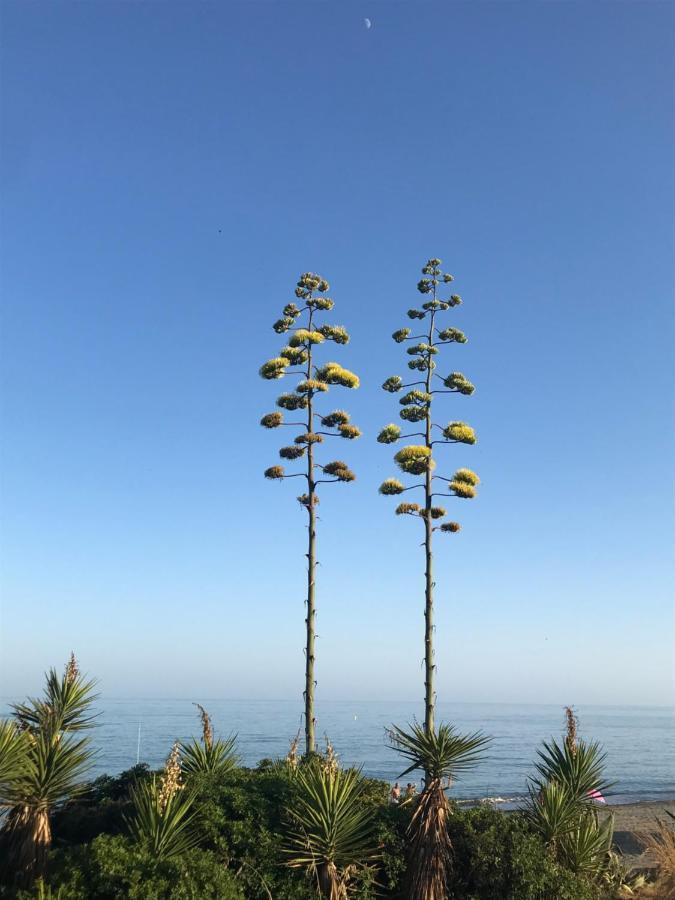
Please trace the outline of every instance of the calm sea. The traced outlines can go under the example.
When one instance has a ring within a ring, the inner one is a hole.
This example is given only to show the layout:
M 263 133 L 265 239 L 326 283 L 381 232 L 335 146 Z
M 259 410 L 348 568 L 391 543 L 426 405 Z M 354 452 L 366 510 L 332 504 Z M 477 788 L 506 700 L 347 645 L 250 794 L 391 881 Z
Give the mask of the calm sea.
M 675 799 L 675 708 L 578 706 L 581 736 L 601 742 L 607 754 L 607 776 L 616 783 L 609 802 Z M 437 719 L 455 724 L 462 731 L 482 730 L 494 738 L 485 760 L 475 772 L 466 775 L 451 793 L 457 799 L 497 798 L 512 802 L 523 796 L 537 746 L 545 739 L 562 734 L 564 726 L 563 708 L 551 705 L 438 704 Z M 187 700 L 106 700 L 99 706 L 99 724 L 94 737 L 98 752 L 94 774 L 118 772 L 135 764 L 137 759 L 157 768 L 163 761 L 175 740 L 201 734 L 196 708 Z M 317 735 L 328 735 L 344 765 L 361 765 L 367 775 L 394 782 L 404 767 L 396 753 L 388 746 L 385 729 L 393 723 L 404 725 L 420 713 L 420 705 L 413 702 L 320 702 Z M 203 702 L 211 715 L 216 733 L 225 736 L 236 732 L 239 752 L 245 765 L 254 766 L 260 759 L 286 756 L 290 742 L 302 725 L 297 701 L 255 701 L 213 700 Z

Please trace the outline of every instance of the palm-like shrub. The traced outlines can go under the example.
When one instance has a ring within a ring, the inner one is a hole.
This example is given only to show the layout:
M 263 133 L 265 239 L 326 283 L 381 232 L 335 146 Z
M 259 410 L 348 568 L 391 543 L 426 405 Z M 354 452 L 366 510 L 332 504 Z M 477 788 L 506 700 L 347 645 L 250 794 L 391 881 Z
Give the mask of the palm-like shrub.
M 479 732 L 461 736 L 451 725 L 443 724 L 433 731 L 414 723 L 408 732 L 395 726 L 388 732 L 393 746 L 411 764 L 398 776 L 402 778 L 418 768 L 425 772 L 425 784 L 417 802 L 408 829 L 408 896 L 420 900 L 446 900 L 449 894 L 449 880 L 452 864 L 452 846 L 448 830 L 448 821 L 451 811 L 445 791 L 455 779 L 478 764 L 489 741 L 488 737 Z
M 535 764 L 537 775 L 530 780 L 529 800 L 525 815 L 558 862 L 571 871 L 594 878 L 601 878 L 611 861 L 610 853 L 613 835 L 613 815 L 609 816 L 604 822 L 600 822 L 593 801 L 596 792 L 606 792 L 612 785 L 604 776 L 605 754 L 597 742 L 588 743 L 577 738 L 577 719 L 569 706 L 566 710 L 567 732 L 562 742 L 552 739 L 537 751 L 538 758 Z
M 404 475 L 417 476 L 419 480 L 407 487 L 397 479 L 387 478 L 380 487 L 380 493 L 389 496 L 420 490 L 422 498 L 420 502 L 399 503 L 395 514 L 421 520 L 424 530 L 425 572 L 425 627 L 424 648 L 425 670 L 425 728 L 431 736 L 434 732 L 435 699 L 434 622 L 433 535 L 437 531 L 447 535 L 460 532 L 459 522 L 443 521 L 448 511 L 435 500 L 439 497 L 470 499 L 475 498 L 479 477 L 469 469 L 458 469 L 451 478 L 436 472 L 435 448 L 457 444 L 472 445 L 476 443 L 475 429 L 462 421 L 453 421 L 444 426 L 435 420 L 432 411 L 438 395 L 452 393 L 469 396 L 475 391 L 474 385 L 460 372 L 452 372 L 444 378 L 436 371 L 439 352 L 449 346 L 468 342 L 464 333 L 453 327 L 440 328 L 439 322 L 441 315 L 461 304 L 462 300 L 456 293 L 442 298 L 441 291 L 454 280 L 452 275 L 442 272 L 440 259 L 427 260 L 417 287 L 425 299 L 421 307 L 408 310 L 408 318 L 419 323 L 421 333 L 411 334 L 411 328 L 400 328 L 391 335 L 396 344 L 411 342 L 406 349 L 411 381 L 405 383 L 399 375 L 388 377 L 382 386 L 386 392 L 394 394 L 406 390 L 400 400 L 399 416 L 406 424 L 408 433 L 401 435 L 401 426 L 391 423 L 383 427 L 377 439 L 382 444 L 394 444 L 403 439 L 415 439 L 395 453 L 394 460 Z
M 93 693 L 94 682 L 83 677 L 79 671 L 75 657 L 71 657 L 62 676 L 53 669 L 47 674 L 44 697 L 13 705 L 13 716 L 22 735 L 20 741 L 23 746 L 8 777 L 0 785 L 0 805 L 7 810 L 0 837 L 5 851 L 5 864 L 18 882 L 28 883 L 44 873 L 52 839 L 50 817 L 54 809 L 83 790 L 83 779 L 91 764 L 92 754 L 89 737 L 76 737 L 76 733 L 93 727 L 95 717 L 89 712 L 95 697 Z
M 375 860 L 379 853 L 375 830 L 375 811 L 363 802 L 366 785 L 359 771 L 342 769 L 330 762 L 314 758 L 298 768 L 294 780 L 294 793 L 292 805 L 288 810 L 291 826 L 286 835 L 286 849 L 289 867 L 305 869 L 315 881 L 319 895 L 327 900 L 341 900 L 349 896 L 350 885 L 356 872 Z
M 181 767 L 183 772 L 186 776 L 203 775 L 222 777 L 236 767 L 238 760 L 236 749 L 236 735 L 232 735 L 226 739 L 214 739 L 211 720 L 207 711 L 199 704 L 195 704 L 199 709 L 202 726 L 202 735 L 201 742 L 195 739 L 188 743 L 180 743 L 180 753 L 182 757 Z
M 24 773 L 27 767 L 28 740 L 26 734 L 19 729 L 17 723 L 10 720 L 0 720 L 0 798 L 2 797 L 8 785 Z
M 167 759 L 164 770 L 159 777 L 153 776 L 150 780 L 137 783 L 131 791 L 131 797 L 134 807 L 134 815 L 127 821 L 133 838 L 157 859 L 164 860 L 183 854 L 198 844 L 199 838 L 195 821 L 198 811 L 195 806 L 194 794 L 183 785 L 179 747 L 176 743 Z
M 327 439 L 353 440 L 361 435 L 360 429 L 350 423 L 350 416 L 343 410 L 319 412 L 318 403 L 333 385 L 352 389 L 359 388 L 359 378 L 334 361 L 318 366 L 315 359 L 317 347 L 328 342 L 344 346 L 350 339 L 344 327 L 318 323 L 318 319 L 333 308 L 335 302 L 324 295 L 329 289 L 328 281 L 313 273 L 303 273 L 297 283 L 295 295 L 300 304 L 289 303 L 283 308 L 282 315 L 272 326 L 275 333 L 291 335 L 279 356 L 269 360 L 260 369 L 260 376 L 267 380 L 277 380 L 288 375 L 296 375 L 300 379 L 293 392 L 280 394 L 276 404 L 283 412 L 274 411 L 263 416 L 259 423 L 266 429 L 289 427 L 302 429 L 291 444 L 280 448 L 279 455 L 285 461 L 303 461 L 302 471 L 288 473 L 283 465 L 274 465 L 265 470 L 265 478 L 276 481 L 299 477 L 305 479 L 306 489 L 296 498 L 308 517 L 305 671 L 305 747 L 307 755 L 313 753 L 316 747 L 314 705 L 315 677 L 316 561 L 316 527 L 319 484 L 340 482 L 349 483 L 356 477 L 343 460 L 318 462 L 317 449 Z M 294 414 L 291 421 L 285 421 L 285 411 Z

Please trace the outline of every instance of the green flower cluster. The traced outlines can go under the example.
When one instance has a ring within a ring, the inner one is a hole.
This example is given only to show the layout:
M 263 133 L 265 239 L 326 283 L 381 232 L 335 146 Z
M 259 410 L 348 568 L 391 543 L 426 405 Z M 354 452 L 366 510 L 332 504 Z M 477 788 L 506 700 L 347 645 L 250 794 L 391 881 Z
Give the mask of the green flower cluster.
M 470 395 L 474 393 L 475 387 L 462 373 L 456 372 L 451 372 L 444 380 L 445 387 L 465 395 Z
M 379 493 L 383 495 L 397 495 L 402 493 L 405 489 L 403 484 L 398 479 L 392 478 L 388 478 L 383 481 L 379 489 Z
M 325 474 L 332 476 L 343 482 L 350 482 L 354 480 L 356 476 L 353 473 L 343 461 L 332 461 L 322 467 Z
M 283 415 L 278 412 L 273 412 L 263 416 L 260 421 L 260 425 L 266 428 L 270 429 L 278 427 L 283 423 Z
M 401 432 L 401 427 L 392 423 L 384 427 L 380 432 L 377 438 L 377 441 L 384 444 L 394 443 L 399 439 Z

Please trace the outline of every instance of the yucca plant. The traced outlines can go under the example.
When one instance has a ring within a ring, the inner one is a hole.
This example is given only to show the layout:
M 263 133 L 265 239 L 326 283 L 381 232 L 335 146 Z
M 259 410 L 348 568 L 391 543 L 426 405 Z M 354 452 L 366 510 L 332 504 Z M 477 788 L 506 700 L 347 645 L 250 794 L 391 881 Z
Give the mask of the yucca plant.
M 197 813 L 194 794 L 183 782 L 179 744 L 175 744 L 166 762 L 162 774 L 136 784 L 130 792 L 135 812 L 127 821 L 132 837 L 156 859 L 163 860 L 182 854 L 196 846 L 200 839 L 196 824 Z
M 24 773 L 28 765 L 27 757 L 29 744 L 26 734 L 20 730 L 16 722 L 9 720 L 0 720 L 0 799 L 5 792 L 7 785 Z
M 83 790 L 83 779 L 90 767 L 93 755 L 88 737 L 75 737 L 76 734 L 93 726 L 95 718 L 90 711 L 95 698 L 93 693 L 94 683 L 81 675 L 75 658 L 73 654 L 61 677 L 53 668 L 47 675 L 44 697 L 13 705 L 13 716 L 25 742 L 26 754 L 19 768 L 0 785 L 0 805 L 7 810 L 0 835 L 0 841 L 4 848 L 5 866 L 17 882 L 28 884 L 45 872 L 48 853 L 52 842 L 50 815 L 54 809 Z
M 400 400 L 400 418 L 413 429 L 404 435 L 400 426 L 393 423 L 384 426 L 377 439 L 380 443 L 394 444 L 403 439 L 417 439 L 416 443 L 406 445 L 395 454 L 394 460 L 405 475 L 419 476 L 421 480 L 407 487 L 396 478 L 387 478 L 380 487 L 380 494 L 397 497 L 407 491 L 421 491 L 421 502 L 401 502 L 396 509 L 396 514 L 421 520 L 424 530 L 425 574 L 425 625 L 424 648 L 425 672 L 425 710 L 424 727 L 430 736 L 434 734 L 435 695 L 434 688 L 435 665 L 433 640 L 434 628 L 433 536 L 436 531 L 449 534 L 460 532 L 460 524 L 454 521 L 443 521 L 447 509 L 437 504 L 436 498 L 445 497 L 468 499 L 475 497 L 479 478 L 473 471 L 461 467 L 450 477 L 435 473 L 434 451 L 437 447 L 453 444 L 474 445 L 476 441 L 475 429 L 462 421 L 452 421 L 444 425 L 434 421 L 432 407 L 438 395 L 451 393 L 468 396 L 474 393 L 474 385 L 460 372 L 453 371 L 443 377 L 436 372 L 438 351 L 450 345 L 466 344 L 467 339 L 463 332 L 453 327 L 439 327 L 439 317 L 462 303 L 461 297 L 454 293 L 442 299 L 439 292 L 453 281 L 453 276 L 442 272 L 440 259 L 432 258 L 422 269 L 423 279 L 418 282 L 418 291 L 428 298 L 420 307 L 408 310 L 408 317 L 415 322 L 424 322 L 418 334 L 411 334 L 411 328 L 400 328 L 391 336 L 396 343 L 407 343 L 408 367 L 414 380 L 406 382 L 398 375 L 387 378 L 381 387 L 390 394 L 405 391 Z
M 555 783 L 566 788 L 572 801 L 586 806 L 592 805 L 594 796 L 608 792 L 614 784 L 605 778 L 604 771 L 606 756 L 598 742 L 588 742 L 578 738 L 578 721 L 576 715 L 571 707 L 565 707 L 566 733 L 563 741 L 559 742 L 555 739 L 542 743 L 542 749 L 537 750 L 538 759 L 534 763 L 537 775 L 531 779 L 533 790 L 535 794 L 549 784 Z
M 595 879 L 602 875 L 610 863 L 610 854 L 613 838 L 614 819 L 611 815 L 600 823 L 596 811 L 589 808 L 581 813 L 577 818 L 572 829 L 562 836 L 558 843 L 558 859 L 563 866 L 573 872 Z
M 373 808 L 364 804 L 365 783 L 359 770 L 341 770 L 332 760 L 313 758 L 296 770 L 292 805 L 287 811 L 291 823 L 285 837 L 285 849 L 289 867 L 304 869 L 314 881 L 319 895 L 326 900 L 343 900 L 348 897 L 356 873 L 375 861 L 380 854 L 375 829 L 375 814 Z
M 182 761 L 182 771 L 186 776 L 197 775 L 205 775 L 222 777 L 235 768 L 238 762 L 238 758 L 236 750 L 236 734 L 224 739 L 214 739 L 213 730 L 210 716 L 204 707 L 199 704 L 194 704 L 198 707 L 202 724 L 202 737 L 201 742 L 195 739 L 188 743 L 180 743 L 180 750 Z
M 353 389 L 359 386 L 359 378 L 336 362 L 328 362 L 321 366 L 316 364 L 316 349 L 327 342 L 343 345 L 349 342 L 349 335 L 342 326 L 318 323 L 319 316 L 333 309 L 334 301 L 324 295 L 329 289 L 328 281 L 313 273 L 304 273 L 296 284 L 295 295 L 300 304 L 288 303 L 273 328 L 276 333 L 291 335 L 279 356 L 264 363 L 259 374 L 267 380 L 276 380 L 288 375 L 297 375 L 300 379 L 293 392 L 280 395 L 276 404 L 284 412 L 274 411 L 262 417 L 259 424 L 268 429 L 288 426 L 301 429 L 292 444 L 281 448 L 279 454 L 282 460 L 302 460 L 303 471 L 288 474 L 282 465 L 271 466 L 264 473 L 268 479 L 281 481 L 293 477 L 305 478 L 307 489 L 296 498 L 308 516 L 305 672 L 305 747 L 307 755 L 316 751 L 314 701 L 315 680 L 316 560 L 316 526 L 319 497 L 317 489 L 319 484 L 354 481 L 355 476 L 344 461 L 338 460 L 319 463 L 316 451 L 325 438 L 352 441 L 360 436 L 360 429 L 351 423 L 349 414 L 340 408 L 327 413 L 318 411 L 317 402 L 333 385 Z M 285 412 L 296 413 L 295 421 L 284 421 Z
M 408 845 L 407 896 L 413 900 L 445 900 L 449 895 L 449 878 L 452 866 L 452 847 L 447 822 L 452 810 L 445 792 L 456 779 L 479 764 L 490 738 L 479 732 L 466 735 L 459 734 L 451 725 L 443 724 L 431 731 L 415 722 L 406 731 L 396 726 L 389 730 L 392 747 L 411 763 L 398 777 L 402 778 L 417 769 L 425 772 L 425 784 L 414 809 L 407 833 Z
M 610 853 L 613 836 L 613 814 L 601 823 L 594 805 L 594 798 L 611 788 L 612 784 L 604 776 L 605 754 L 597 742 L 590 743 L 578 738 L 578 721 L 571 707 L 566 707 L 566 733 L 563 741 L 543 742 L 543 748 L 537 751 L 538 759 L 535 763 L 536 776 L 530 779 L 528 803 L 525 814 L 559 863 L 572 871 L 595 878 L 602 876 L 611 863 Z

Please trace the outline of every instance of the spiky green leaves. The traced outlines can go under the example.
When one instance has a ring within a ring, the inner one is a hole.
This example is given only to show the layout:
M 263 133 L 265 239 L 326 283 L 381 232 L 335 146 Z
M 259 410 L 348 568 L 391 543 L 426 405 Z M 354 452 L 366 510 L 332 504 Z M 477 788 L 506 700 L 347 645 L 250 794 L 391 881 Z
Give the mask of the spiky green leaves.
M 389 478 L 384 480 L 379 488 L 379 493 L 386 496 L 400 495 L 405 490 L 404 485 L 397 479 L 393 478 Z
M 421 508 L 419 504 L 412 502 L 407 503 L 402 503 L 397 506 L 395 510 L 395 515 L 417 515 L 421 512 Z
M 276 465 L 271 467 L 267 468 L 264 473 L 264 477 L 271 480 L 284 479 L 284 470 L 283 466 Z
M 361 436 L 361 430 L 356 426 L 349 424 L 345 424 L 338 426 L 338 431 L 341 437 L 352 440 L 357 438 Z
M 450 327 L 439 332 L 438 335 L 441 341 L 450 343 L 454 342 L 463 344 L 467 343 L 467 339 L 464 333 L 458 329 Z
M 431 449 L 422 445 L 409 445 L 398 451 L 394 457 L 401 470 L 408 474 L 419 475 L 423 474 L 434 468 L 434 463 L 431 457 Z
M 477 439 L 473 428 L 464 422 L 450 422 L 443 431 L 444 438 L 449 441 L 463 443 L 472 445 L 476 443 Z
M 329 362 L 316 371 L 316 378 L 325 384 L 338 385 L 354 389 L 359 387 L 359 378 L 353 373 L 334 362 Z
M 391 376 L 385 380 L 385 381 L 382 385 L 383 389 L 388 392 L 393 393 L 400 391 L 402 387 L 402 380 L 400 376 Z
M 392 423 L 385 426 L 380 432 L 377 438 L 378 442 L 385 444 L 395 443 L 399 439 L 401 432 L 401 428 L 397 425 Z
M 388 732 L 393 747 L 411 764 L 399 777 L 403 777 L 417 769 L 425 771 L 430 779 L 439 779 L 448 778 L 453 780 L 474 768 L 480 762 L 490 739 L 480 732 L 464 735 L 459 734 L 452 726 L 441 724 L 436 731 L 429 733 L 421 724 L 413 723 L 407 732 L 395 726 Z
M 270 429 L 279 427 L 283 422 L 283 415 L 278 412 L 273 412 L 263 416 L 260 421 L 260 426 Z
M 475 389 L 474 385 L 461 373 L 457 372 L 452 372 L 445 378 L 443 382 L 446 388 L 460 393 L 466 395 L 470 395 L 474 393 Z
M 393 340 L 398 343 L 402 342 L 411 334 L 411 329 L 406 327 L 401 329 L 396 330 L 392 335 Z
M 294 347 L 307 346 L 311 344 L 319 344 L 324 342 L 325 338 L 321 332 L 316 330 L 310 331 L 306 329 L 299 329 L 289 338 L 289 346 Z
M 288 393 L 290 394 L 283 394 L 278 397 L 276 402 L 278 407 L 291 411 L 295 411 L 299 409 L 305 409 L 309 403 L 306 397 L 296 394 Z
M 458 533 L 461 529 L 461 525 L 456 522 L 448 522 L 440 525 L 440 531 L 447 533 Z
M 345 328 L 341 326 L 335 326 L 326 324 L 321 326 L 318 330 L 326 340 L 330 340 L 338 344 L 344 345 L 348 343 L 350 339 L 349 335 Z
M 293 460 L 303 457 L 305 453 L 305 447 L 296 445 L 297 446 L 288 446 L 280 448 L 279 455 L 282 459 Z
M 343 482 L 352 482 L 356 477 L 344 462 L 337 460 L 329 463 L 322 467 L 325 474 L 332 476 Z
M 288 359 L 284 357 L 277 357 L 269 360 L 262 365 L 259 371 L 260 376 L 267 380 L 279 379 L 284 376 L 285 370 L 289 365 L 290 363 Z

